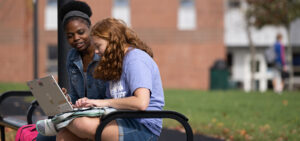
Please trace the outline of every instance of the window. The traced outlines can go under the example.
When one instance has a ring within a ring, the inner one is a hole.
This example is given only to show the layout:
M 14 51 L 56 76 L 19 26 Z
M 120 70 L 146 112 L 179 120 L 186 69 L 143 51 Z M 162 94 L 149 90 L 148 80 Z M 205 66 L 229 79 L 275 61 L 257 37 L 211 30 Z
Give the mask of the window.
M 47 66 L 47 72 L 48 74 L 57 75 L 58 65 L 58 49 L 57 45 L 48 45 Z
M 178 24 L 177 26 L 179 30 L 192 30 L 196 29 L 196 12 L 194 0 L 180 0 L 180 4 L 178 12 Z
M 293 62 L 292 60 L 293 64 L 294 72 L 294 76 L 295 76 L 299 77 L 300 75 L 300 53 L 293 53 Z
M 230 76 L 232 76 L 233 62 L 233 54 L 230 52 L 227 53 L 226 63 L 229 70 Z
M 256 67 L 255 65 L 256 69 L 255 67 L 255 72 L 259 73 L 260 71 L 260 61 L 256 60 L 255 63 Z
M 130 26 L 130 15 L 129 0 L 114 0 L 112 11 L 112 15 L 114 18 L 123 20 L 127 25 L 128 26 Z
M 254 84 L 255 82 L 254 87 L 255 90 L 259 90 L 260 86 L 260 81 L 259 80 L 255 80 Z
M 47 0 L 47 4 L 45 10 L 45 26 L 44 24 L 45 30 L 57 30 L 57 14 L 58 16 L 57 11 L 57 0 Z
M 240 0 L 228 0 L 227 4 L 228 6 L 228 8 L 240 8 L 241 7 L 241 3 Z

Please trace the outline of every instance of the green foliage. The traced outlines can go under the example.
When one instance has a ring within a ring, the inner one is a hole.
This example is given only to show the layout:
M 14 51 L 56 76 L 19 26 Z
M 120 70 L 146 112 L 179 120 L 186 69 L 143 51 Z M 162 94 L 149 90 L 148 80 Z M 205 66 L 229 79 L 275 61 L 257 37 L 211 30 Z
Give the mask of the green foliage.
M 181 113 L 188 117 L 194 132 L 215 137 L 218 137 L 227 140 L 263 140 L 267 141 L 280 140 L 300 140 L 300 119 L 299 115 L 300 111 L 300 92 L 285 92 L 281 95 L 271 92 L 262 93 L 256 92 L 246 93 L 242 91 L 207 91 L 185 90 L 165 90 L 165 99 L 166 103 L 165 110 L 173 110 Z M 164 120 L 164 127 L 173 128 L 180 128 L 179 123 L 173 120 Z
M 248 19 L 253 19 L 252 21 L 255 26 L 259 28 L 260 28 L 266 25 L 282 25 L 288 28 L 291 22 L 293 22 L 295 19 L 300 17 L 300 0 L 247 0 L 247 1 L 249 5 L 246 15 Z

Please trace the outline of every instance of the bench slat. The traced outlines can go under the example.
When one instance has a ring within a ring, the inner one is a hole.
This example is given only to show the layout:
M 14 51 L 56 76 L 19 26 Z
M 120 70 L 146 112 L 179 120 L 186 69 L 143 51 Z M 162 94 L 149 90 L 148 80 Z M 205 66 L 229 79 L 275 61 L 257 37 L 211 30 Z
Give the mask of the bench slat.
M 3 120 L 0 120 L 0 125 L 11 128 L 16 130 L 20 127 L 27 124 L 27 122 L 23 120 L 13 117 L 7 117 L 3 118 Z

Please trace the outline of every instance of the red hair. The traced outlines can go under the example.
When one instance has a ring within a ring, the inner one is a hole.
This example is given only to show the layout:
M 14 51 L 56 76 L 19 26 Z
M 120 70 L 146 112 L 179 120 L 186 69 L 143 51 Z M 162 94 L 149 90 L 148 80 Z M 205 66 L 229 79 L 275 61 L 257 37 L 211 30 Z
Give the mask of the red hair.
M 99 63 L 96 67 L 94 73 L 94 77 L 107 81 L 112 80 L 119 80 L 122 73 L 122 69 L 123 61 L 125 54 L 125 48 L 130 46 L 131 47 L 140 49 L 144 51 L 153 57 L 153 53 L 151 49 L 144 42 L 140 40 L 135 32 L 131 29 L 126 26 L 123 21 L 112 18 L 108 18 L 96 23 L 92 28 L 91 32 L 91 36 L 95 36 L 103 39 L 108 41 L 108 44 L 104 53 Z

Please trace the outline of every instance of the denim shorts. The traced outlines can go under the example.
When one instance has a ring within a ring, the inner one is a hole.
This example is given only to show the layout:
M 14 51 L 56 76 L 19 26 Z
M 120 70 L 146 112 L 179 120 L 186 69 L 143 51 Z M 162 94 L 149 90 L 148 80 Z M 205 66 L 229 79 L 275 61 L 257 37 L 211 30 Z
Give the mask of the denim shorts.
M 118 125 L 119 131 L 119 141 L 156 141 L 158 140 L 158 136 L 154 134 L 142 124 L 138 122 L 134 119 L 128 119 L 125 118 L 121 119 L 117 119 L 116 121 Z

